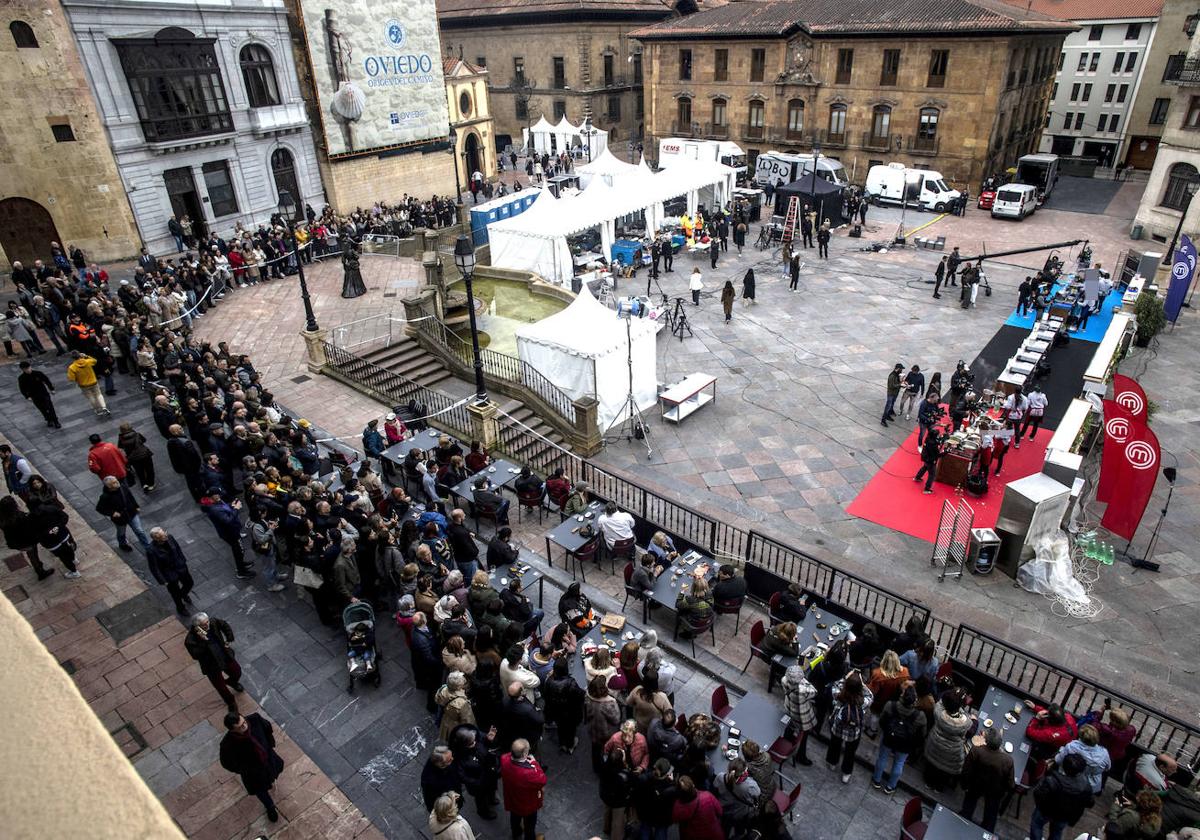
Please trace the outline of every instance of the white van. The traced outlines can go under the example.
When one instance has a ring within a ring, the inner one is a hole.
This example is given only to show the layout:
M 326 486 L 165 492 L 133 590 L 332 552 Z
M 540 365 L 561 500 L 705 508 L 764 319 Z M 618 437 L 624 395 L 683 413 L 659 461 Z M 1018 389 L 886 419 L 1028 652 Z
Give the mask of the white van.
M 885 165 L 877 165 L 870 168 L 865 185 L 865 193 L 869 200 L 879 203 L 899 204 L 904 200 L 906 184 L 908 203 L 941 213 L 949 209 L 953 201 L 959 198 L 960 192 L 952 189 L 946 184 L 941 173 L 931 170 L 908 168 L 898 162 Z
M 813 172 L 814 154 L 790 154 L 773 151 L 767 151 L 756 158 L 754 182 L 757 186 L 764 187 L 769 184 L 777 187 L 791 183 Z M 817 176 L 839 186 L 847 186 L 849 182 L 844 168 L 838 160 L 822 155 L 817 161 Z
M 991 212 L 992 217 L 999 217 L 1023 219 L 1037 210 L 1038 189 L 1034 186 L 1021 184 L 1009 184 L 1000 187 L 995 196 Z

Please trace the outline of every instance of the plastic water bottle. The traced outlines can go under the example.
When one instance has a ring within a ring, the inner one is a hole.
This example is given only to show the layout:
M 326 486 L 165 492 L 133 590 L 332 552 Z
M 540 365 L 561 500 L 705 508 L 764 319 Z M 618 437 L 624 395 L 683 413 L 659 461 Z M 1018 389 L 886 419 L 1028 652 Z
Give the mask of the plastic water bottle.
M 1075 542 L 1076 548 L 1086 557 L 1091 552 L 1094 536 L 1094 532 L 1087 532 L 1077 535 Z
M 1101 562 L 1105 565 L 1112 566 L 1115 561 L 1115 552 L 1111 543 L 1105 541 L 1103 544 L 1103 553 L 1101 557 Z

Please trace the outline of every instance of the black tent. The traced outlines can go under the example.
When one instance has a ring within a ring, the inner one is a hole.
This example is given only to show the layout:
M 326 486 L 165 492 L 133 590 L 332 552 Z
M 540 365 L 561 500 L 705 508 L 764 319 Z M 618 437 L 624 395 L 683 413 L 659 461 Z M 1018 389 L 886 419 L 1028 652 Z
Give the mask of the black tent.
M 798 198 L 801 211 L 806 203 L 818 211 L 819 224 L 829 219 L 832 228 L 844 224 L 848 221 L 842 214 L 842 187 L 819 176 L 815 177 L 810 173 L 803 176 L 798 180 L 777 188 L 775 192 L 775 214 L 786 218 L 789 199 L 793 196 Z

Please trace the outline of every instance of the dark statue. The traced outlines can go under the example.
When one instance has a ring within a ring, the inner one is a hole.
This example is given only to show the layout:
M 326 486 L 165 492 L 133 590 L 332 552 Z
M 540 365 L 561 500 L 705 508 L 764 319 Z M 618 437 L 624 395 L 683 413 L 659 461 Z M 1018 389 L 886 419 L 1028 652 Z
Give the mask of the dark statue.
M 348 299 L 358 297 L 366 294 L 366 289 L 359 266 L 360 258 L 360 246 L 347 236 L 342 238 L 342 260 L 344 271 L 344 280 L 341 296 Z

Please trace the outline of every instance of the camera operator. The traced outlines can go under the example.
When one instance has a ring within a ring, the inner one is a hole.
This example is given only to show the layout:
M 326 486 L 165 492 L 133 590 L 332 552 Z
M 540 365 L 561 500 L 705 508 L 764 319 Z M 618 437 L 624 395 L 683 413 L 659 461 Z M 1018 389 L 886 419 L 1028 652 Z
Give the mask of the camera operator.
M 945 409 L 940 403 L 940 396 L 932 386 L 918 407 L 917 413 L 918 419 L 918 448 L 923 445 L 925 436 L 931 433 L 944 415 Z
M 974 384 L 974 375 L 967 367 L 963 360 L 959 360 L 955 370 L 951 377 L 951 387 L 946 400 L 947 404 L 953 407 L 963 395 Z

